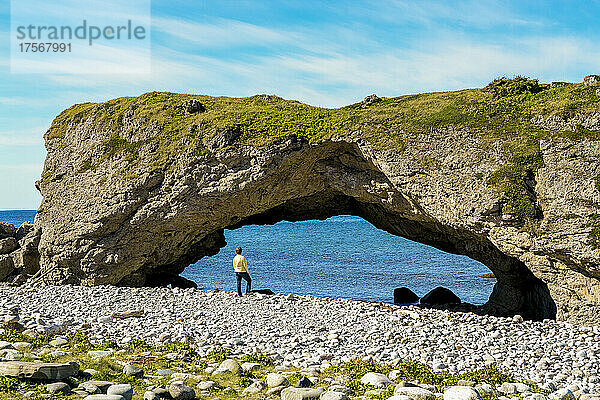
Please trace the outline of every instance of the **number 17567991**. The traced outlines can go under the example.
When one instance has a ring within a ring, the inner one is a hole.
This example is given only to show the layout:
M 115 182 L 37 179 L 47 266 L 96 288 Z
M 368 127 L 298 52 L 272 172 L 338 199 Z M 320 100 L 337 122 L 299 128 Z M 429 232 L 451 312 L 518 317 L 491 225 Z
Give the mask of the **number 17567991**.
M 71 43 L 65 43 L 47 42 L 43 43 L 31 42 L 24 42 L 19 44 L 20 52 L 43 53 L 48 53 L 53 52 L 55 53 L 60 52 L 62 53 L 67 52 L 71 53 Z

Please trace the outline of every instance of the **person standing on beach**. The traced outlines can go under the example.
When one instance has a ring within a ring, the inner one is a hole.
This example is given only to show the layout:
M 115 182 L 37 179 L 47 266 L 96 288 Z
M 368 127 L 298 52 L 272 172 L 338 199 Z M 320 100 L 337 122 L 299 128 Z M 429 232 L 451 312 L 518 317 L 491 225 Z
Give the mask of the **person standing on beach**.
M 242 296 L 241 287 L 241 282 L 243 278 L 247 283 L 246 290 L 247 294 L 251 289 L 251 278 L 249 274 L 248 269 L 246 258 L 242 254 L 242 248 L 237 246 L 236 251 L 236 255 L 233 260 L 233 265 L 236 276 L 237 282 L 237 290 L 238 296 Z

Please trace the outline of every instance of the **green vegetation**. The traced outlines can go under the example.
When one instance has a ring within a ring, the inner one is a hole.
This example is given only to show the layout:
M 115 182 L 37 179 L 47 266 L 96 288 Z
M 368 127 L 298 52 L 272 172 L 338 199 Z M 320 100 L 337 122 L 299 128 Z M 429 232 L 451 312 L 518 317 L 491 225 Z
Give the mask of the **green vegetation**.
M 261 365 L 266 367 L 271 366 L 273 365 L 273 361 L 270 357 L 260 354 L 256 354 L 250 353 L 252 354 L 247 354 L 242 357 L 241 360 L 243 362 L 249 362 L 261 364 Z
M 215 350 L 214 350 L 207 355 L 207 358 L 211 359 L 215 361 L 219 361 L 219 362 L 224 360 L 231 356 L 231 351 L 228 349 L 223 348 Z
M 258 379 L 264 381 L 267 374 L 275 370 L 272 359 L 260 354 L 247 354 L 236 360 L 240 363 L 247 362 L 256 362 L 263 365 L 261 370 L 252 372 L 244 371 L 237 375 L 229 373 L 213 375 L 205 368 L 218 366 L 221 361 L 232 356 L 228 349 L 218 349 L 203 357 L 199 356 L 192 345 L 185 343 L 173 343 L 156 347 L 138 339 L 120 347 L 115 341 L 94 344 L 84 333 L 68 333 L 68 345 L 62 349 L 68 352 L 66 356 L 48 356 L 42 361 L 61 362 L 76 360 L 82 369 L 92 368 L 98 372 L 92 377 L 79 376 L 68 380 L 72 388 L 88 379 L 101 380 L 131 384 L 134 388 L 134 400 L 140 400 L 148 385 L 168 385 L 170 376 L 158 376 L 157 371 L 161 369 L 169 369 L 182 374 L 178 378 L 194 389 L 198 383 L 204 380 L 214 380 L 221 389 L 203 394 L 199 398 L 229 400 L 240 398 L 242 390 Z M 513 382 L 511 378 L 492 365 L 472 372 L 454 375 L 444 372 L 435 372 L 429 367 L 422 364 L 407 361 L 394 365 L 384 365 L 369 361 L 353 360 L 346 363 L 331 366 L 322 372 L 316 385 L 326 388 L 334 381 L 343 376 L 351 381 L 346 385 L 352 396 L 366 395 L 372 398 L 384 400 L 390 397 L 393 391 L 393 387 L 381 391 L 367 392 L 376 388 L 359 382 L 363 375 L 369 372 L 377 372 L 389 375 L 392 370 L 397 370 L 395 380 L 422 383 L 436 386 L 434 391 L 442 392 L 444 387 L 458 384 L 460 380 L 468 380 L 477 383 L 488 383 L 495 386 L 505 382 Z M 45 382 L 0 377 L 0 399 L 19 398 L 27 391 L 33 391 L 35 399 L 46 393 Z M 49 348 L 48 343 L 50 338 L 46 336 L 32 338 L 9 330 L 6 334 L 0 335 L 0 340 L 14 341 L 24 341 L 32 344 L 31 358 Z M 145 379 L 151 382 L 123 374 L 123 363 L 136 365 L 144 369 L 146 373 Z M 291 385 L 296 385 L 304 376 L 303 372 L 292 367 L 283 371 Z M 113 356 L 97 359 L 87 354 L 89 350 L 113 349 Z M 534 391 L 543 392 L 540 388 L 530 385 Z M 58 394 L 51 398 L 62 398 Z
M 579 127 L 573 132 L 550 132 L 531 123 L 533 117 L 555 115 L 565 118 L 578 114 L 600 111 L 600 97 L 595 94 L 596 87 L 586 87 L 582 84 L 571 84 L 554 88 L 523 77 L 496 79 L 485 88 L 402 96 L 383 100 L 368 107 L 358 103 L 336 109 L 321 108 L 269 95 L 260 95 L 244 98 L 215 97 L 157 92 L 146 93 L 138 97 L 124 97 L 97 104 L 87 103 L 73 106 L 61 113 L 53 122 L 48 138 L 61 139 L 71 129 L 83 123 L 93 123 L 95 129 L 107 135 L 99 159 L 85 161 L 81 167 L 82 174 L 110 158 L 121 157 L 129 162 L 122 174 L 130 178 L 137 176 L 133 169 L 153 170 L 176 167 L 176 160 L 181 153 L 202 154 L 207 151 L 205 141 L 226 132 L 239 132 L 238 143 L 260 147 L 291 137 L 313 142 L 359 134 L 375 146 L 402 151 L 408 147 L 420 145 L 415 135 L 431 132 L 440 128 L 467 129 L 485 146 L 499 141 L 503 143 L 505 163 L 487 179 L 506 199 L 506 212 L 516 215 L 522 220 L 535 220 L 537 212 L 524 182 L 526 176 L 543 166 L 539 140 L 548 138 L 578 140 L 600 138 L 600 133 Z M 194 114 L 187 114 L 180 104 L 189 99 L 200 101 L 207 111 Z M 423 152 L 420 158 L 423 168 L 438 168 L 440 163 Z M 140 156 L 142 148 L 146 150 L 143 161 Z M 136 124 L 123 123 L 135 118 Z
M 344 375 L 350 378 L 351 382 L 347 386 L 351 389 L 351 394 L 356 396 L 364 394 L 368 390 L 373 388 L 360 382 L 360 378 L 365 374 L 369 372 L 376 372 L 388 375 L 393 370 L 397 370 L 397 381 L 415 382 L 421 384 L 426 384 L 433 385 L 439 389 L 446 386 L 458 385 L 459 381 L 464 380 L 476 383 L 487 383 L 494 386 L 507 382 L 515 382 L 512 378 L 502 372 L 494 365 L 490 365 L 475 371 L 460 374 L 452 375 L 447 372 L 434 372 L 432 368 L 422 364 L 413 362 L 403 362 L 397 365 L 381 365 L 370 361 L 354 360 L 349 362 L 329 367 L 322 374 L 321 379 L 326 378 L 333 378 L 338 375 Z M 386 399 L 390 397 L 389 393 L 385 392 L 378 395 L 370 396 L 376 398 Z M 548 394 L 540 388 L 534 385 L 530 385 L 534 391 Z

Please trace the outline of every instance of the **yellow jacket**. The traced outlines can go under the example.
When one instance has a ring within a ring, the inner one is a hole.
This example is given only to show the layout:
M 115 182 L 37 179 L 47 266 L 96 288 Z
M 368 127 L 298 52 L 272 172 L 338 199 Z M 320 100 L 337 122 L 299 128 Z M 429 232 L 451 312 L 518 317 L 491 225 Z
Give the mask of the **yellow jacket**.
M 248 268 L 246 258 L 242 255 L 236 255 L 233 260 L 233 265 L 235 273 L 236 272 L 248 272 Z

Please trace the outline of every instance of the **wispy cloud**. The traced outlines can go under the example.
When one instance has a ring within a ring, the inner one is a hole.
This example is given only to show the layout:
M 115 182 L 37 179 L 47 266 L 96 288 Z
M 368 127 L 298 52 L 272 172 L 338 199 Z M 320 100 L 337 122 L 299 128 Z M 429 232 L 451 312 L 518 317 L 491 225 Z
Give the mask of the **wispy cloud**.
M 47 126 L 36 126 L 38 127 L 26 128 L 20 130 L 0 131 L 0 146 L 28 147 L 35 146 L 39 146 L 43 145 L 43 133 L 47 130 Z
M 251 44 L 267 45 L 273 43 L 290 42 L 297 38 L 294 34 L 285 32 L 235 20 L 219 18 L 204 23 L 192 22 L 173 18 L 159 17 L 152 20 L 153 29 L 162 33 L 186 42 L 208 47 L 239 46 Z

